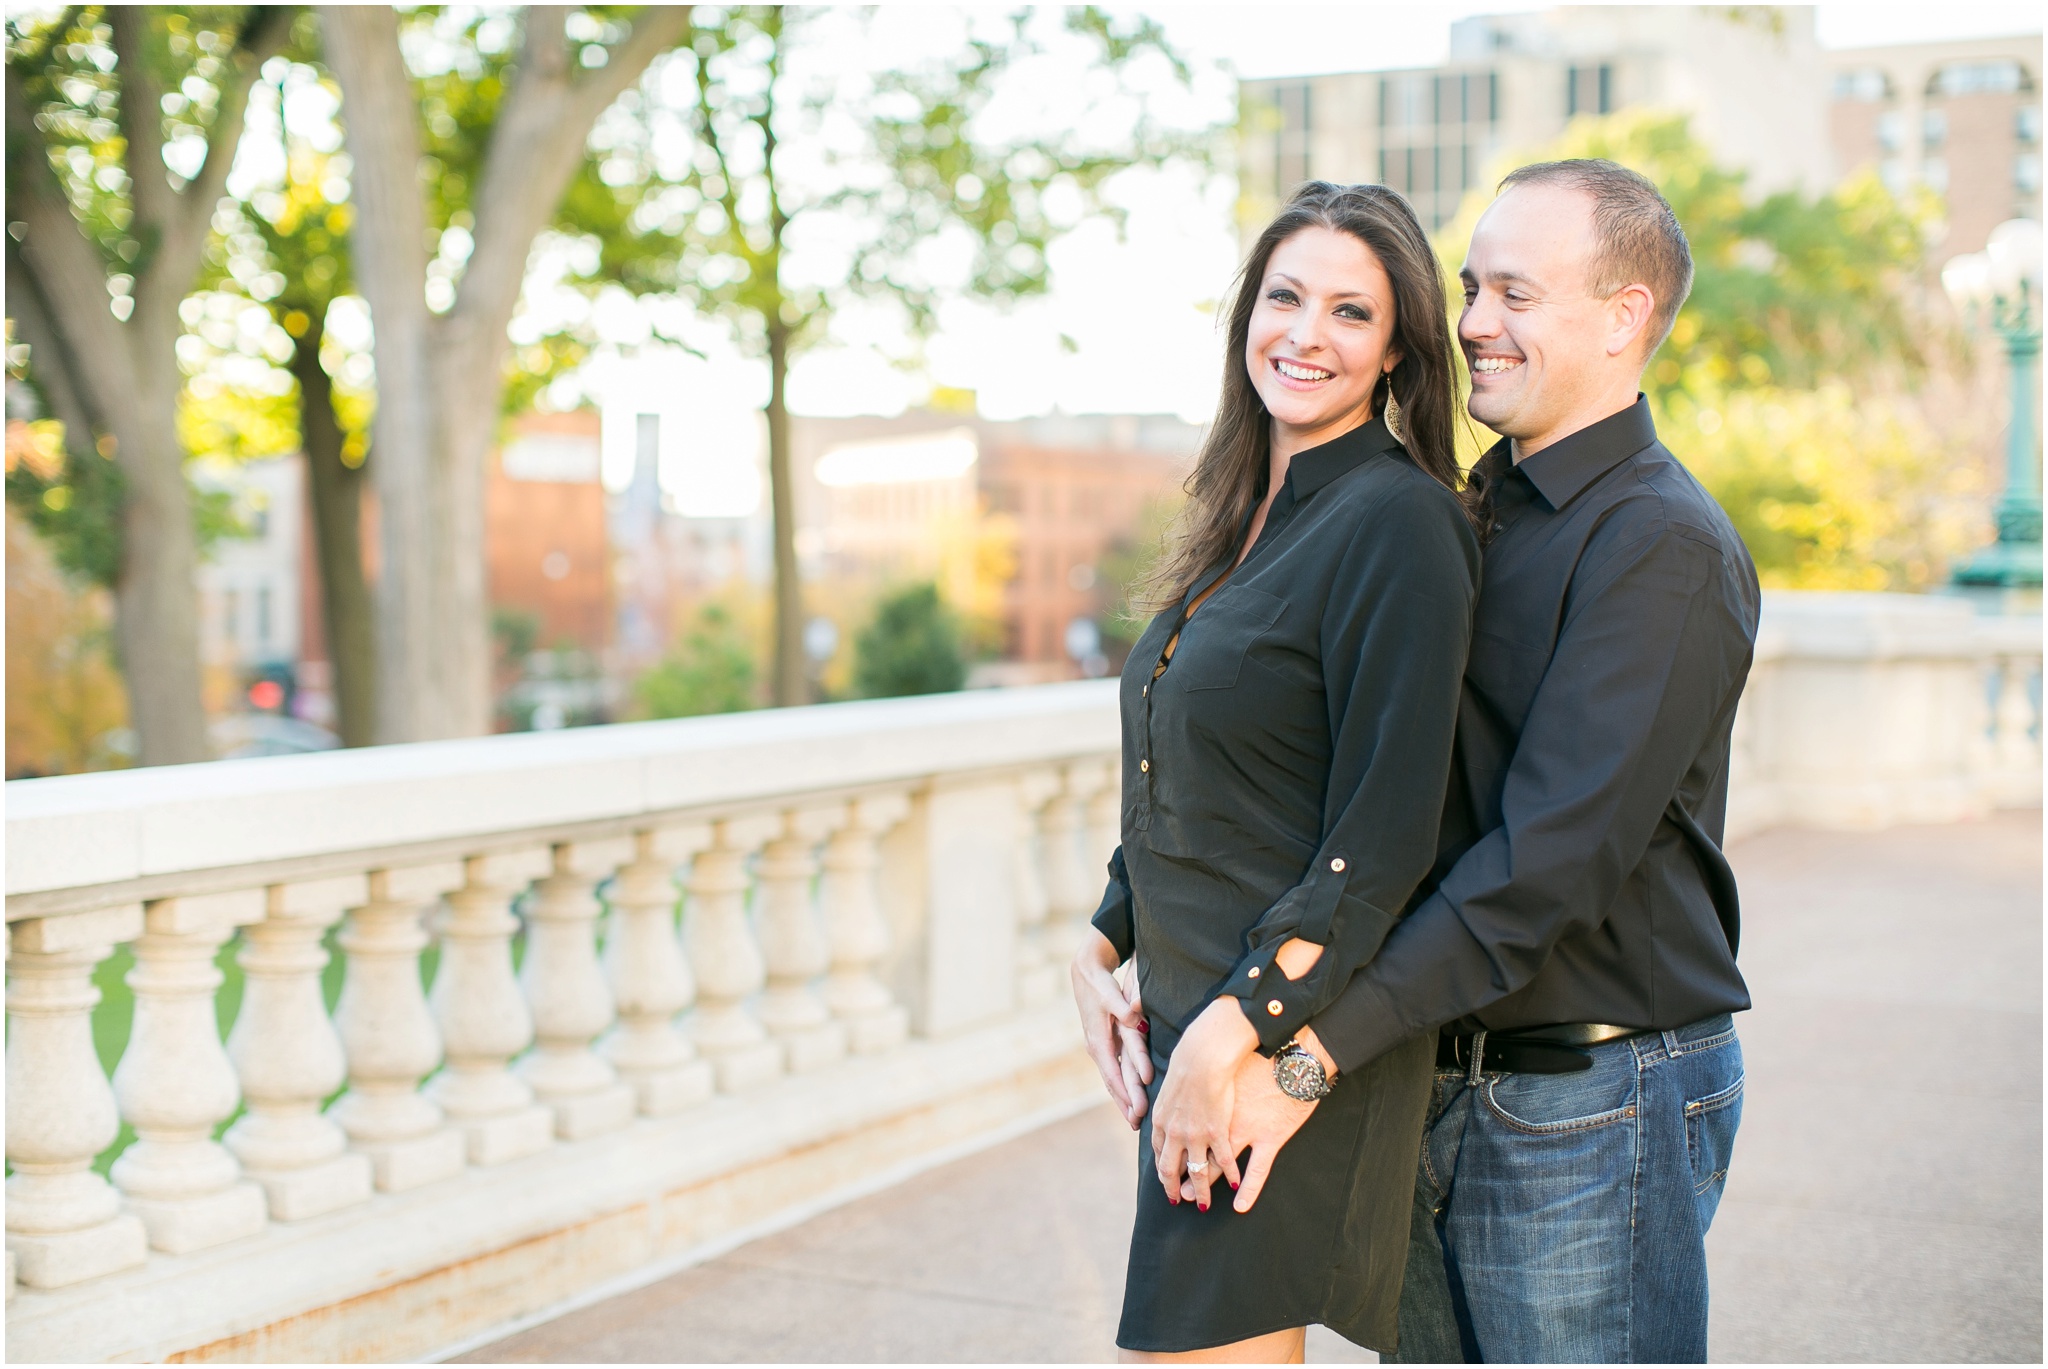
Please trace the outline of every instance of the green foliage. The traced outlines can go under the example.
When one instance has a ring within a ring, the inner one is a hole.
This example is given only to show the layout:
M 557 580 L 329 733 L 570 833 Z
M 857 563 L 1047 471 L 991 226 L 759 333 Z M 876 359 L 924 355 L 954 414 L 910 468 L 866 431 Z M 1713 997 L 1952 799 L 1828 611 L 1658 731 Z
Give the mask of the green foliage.
M 1894 198 L 1873 176 L 1860 177 L 1815 198 L 1790 190 L 1754 198 L 1743 171 L 1720 166 L 1681 113 L 1629 111 L 1597 119 L 1580 119 L 1551 146 L 1518 151 L 1493 168 L 1492 181 L 1515 165 L 1560 158 L 1605 157 L 1640 171 L 1660 187 L 1687 233 L 1695 263 L 1695 287 L 1644 379 L 1646 391 L 1663 397 L 1682 390 L 1706 395 L 1767 385 L 1811 388 L 1828 380 L 1915 373 L 1928 359 L 1924 328 L 1907 310 L 1904 286 L 1922 263 L 1926 229 L 1939 206 L 1925 191 L 1905 203 Z M 1454 277 L 1473 226 L 1493 194 L 1477 190 L 1438 236 L 1440 252 Z
M 641 715 L 648 718 L 670 718 L 742 711 L 757 707 L 757 668 L 752 648 L 725 606 L 713 603 L 701 607 L 693 624 L 665 660 L 641 676 L 634 688 Z
M 121 564 L 120 513 L 124 480 L 116 462 L 86 446 L 83 457 L 74 457 L 60 441 L 61 425 L 45 420 L 34 423 L 28 439 L 36 448 L 37 458 L 10 461 L 5 478 L 6 499 L 51 547 L 58 565 L 65 571 L 111 589 L 118 577 Z
M 796 350 L 819 340 L 836 311 L 860 298 L 901 307 L 916 338 L 935 327 L 937 302 L 952 288 L 1000 303 L 1042 293 L 1048 285 L 1047 244 L 1089 214 L 1120 215 L 1103 188 L 1117 171 L 1178 158 L 1207 165 L 1215 130 L 1187 136 L 1163 129 L 1123 79 L 1129 69 L 1153 60 L 1186 77 L 1153 21 L 1111 18 L 1090 6 L 1068 14 L 1067 32 L 1092 48 L 1097 68 L 1111 74 L 1115 96 L 1088 103 L 1058 136 L 993 142 L 978 136 L 978 123 L 1004 78 L 1043 50 L 1027 33 L 1027 12 L 980 24 L 961 50 L 922 67 L 864 73 L 845 88 L 801 93 L 785 87 L 789 56 L 823 22 L 851 22 L 848 15 L 777 6 L 699 7 L 690 46 L 671 59 L 687 68 L 689 100 L 665 103 L 635 92 L 593 140 L 600 149 L 564 200 L 602 248 L 590 280 L 617 279 L 639 293 L 672 293 L 698 313 L 727 317 L 757 349 L 774 332 Z M 783 252 L 793 223 L 814 217 L 851 256 L 830 287 L 786 272 Z M 964 280 L 933 280 L 921 267 L 935 238 L 958 242 L 970 258 Z M 807 172 L 791 176 L 783 149 L 803 139 Z M 1076 130 L 1113 125 L 1115 133 L 1094 145 Z M 685 134 L 685 160 L 659 149 Z M 1135 116 L 1104 113 L 1119 100 L 1137 109 Z
M 1679 391 L 1655 401 L 1660 433 L 1726 509 L 1751 552 L 1766 586 L 1801 589 L 1867 590 L 1928 588 L 1941 578 L 1948 561 L 1979 540 L 1987 491 L 1981 463 L 1972 460 L 1964 442 L 1943 436 L 1897 398 L 1830 382 L 1810 391 L 1762 387 L 1705 395 Z
M 960 689 L 965 683 L 966 667 L 957 615 L 941 600 L 936 584 L 927 582 L 903 588 L 882 599 L 871 625 L 861 633 L 856 643 L 855 686 L 860 695 L 871 698 L 936 693 Z

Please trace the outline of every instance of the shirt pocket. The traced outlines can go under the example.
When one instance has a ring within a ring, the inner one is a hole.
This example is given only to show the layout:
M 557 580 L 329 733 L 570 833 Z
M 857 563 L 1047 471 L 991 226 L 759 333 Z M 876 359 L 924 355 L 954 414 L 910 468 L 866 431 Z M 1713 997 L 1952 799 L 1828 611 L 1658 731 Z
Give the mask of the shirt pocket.
M 1516 642 L 1484 630 L 1474 630 L 1465 673 L 1467 684 L 1489 712 L 1519 733 L 1549 663 L 1549 654 L 1544 649 Z
M 1188 620 L 1167 673 L 1177 676 L 1184 691 L 1234 688 L 1244 660 L 1254 641 L 1276 623 L 1287 604 L 1283 598 L 1246 586 L 1227 586 L 1215 594 Z

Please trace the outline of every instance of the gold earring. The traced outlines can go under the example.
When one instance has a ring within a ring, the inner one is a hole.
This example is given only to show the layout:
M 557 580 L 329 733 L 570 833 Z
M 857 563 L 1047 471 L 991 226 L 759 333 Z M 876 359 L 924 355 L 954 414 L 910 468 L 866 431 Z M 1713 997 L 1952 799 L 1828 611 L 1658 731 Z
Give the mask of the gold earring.
M 1400 408 L 1390 382 L 1383 412 L 1383 419 L 1391 434 L 1398 440 L 1404 440 L 1400 428 Z

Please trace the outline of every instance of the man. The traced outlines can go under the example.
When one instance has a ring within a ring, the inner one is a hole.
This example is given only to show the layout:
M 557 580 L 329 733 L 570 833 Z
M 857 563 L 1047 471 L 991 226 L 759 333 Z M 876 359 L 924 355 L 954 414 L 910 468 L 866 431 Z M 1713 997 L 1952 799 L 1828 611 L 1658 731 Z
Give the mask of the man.
M 1503 436 L 1474 471 L 1489 538 L 1435 885 L 1308 1032 L 1339 1070 L 1355 1069 L 1419 1032 L 1440 1032 L 1437 1080 L 1422 1151 L 1400 1340 L 1403 1361 L 1704 1361 L 1707 1302 L 1703 1239 L 1722 1190 L 1740 1110 L 1743 1066 L 1729 1014 L 1750 1005 L 1736 962 L 1735 884 L 1720 851 L 1734 710 L 1751 660 L 1760 598 L 1752 562 L 1725 515 L 1660 442 L 1637 384 L 1691 287 L 1690 249 L 1669 207 L 1647 179 L 1607 161 L 1563 161 L 1518 169 L 1478 223 L 1462 273 L 1466 301 L 1458 332 L 1472 373 L 1471 416 Z

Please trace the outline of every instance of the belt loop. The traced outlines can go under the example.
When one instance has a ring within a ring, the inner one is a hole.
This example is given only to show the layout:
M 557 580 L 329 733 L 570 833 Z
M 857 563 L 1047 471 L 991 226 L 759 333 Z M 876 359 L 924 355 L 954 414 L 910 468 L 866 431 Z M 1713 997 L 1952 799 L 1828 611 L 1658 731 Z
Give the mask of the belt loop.
M 1484 1055 L 1484 1045 L 1487 1034 L 1486 1030 L 1479 1030 L 1472 1036 L 1471 1057 L 1468 1069 L 1467 1087 L 1477 1087 L 1480 1081 Z
M 1675 1030 L 1665 1030 L 1661 1034 L 1668 1058 L 1676 1058 L 1684 1053 L 1683 1047 L 1678 1038 Z

